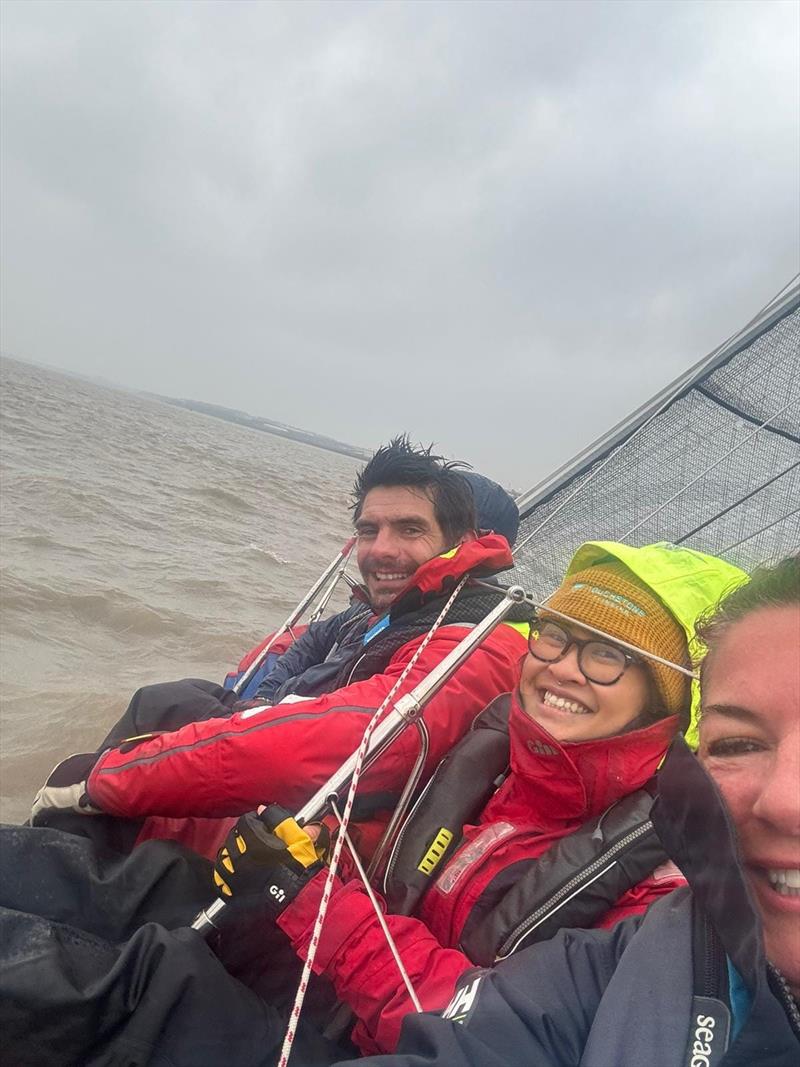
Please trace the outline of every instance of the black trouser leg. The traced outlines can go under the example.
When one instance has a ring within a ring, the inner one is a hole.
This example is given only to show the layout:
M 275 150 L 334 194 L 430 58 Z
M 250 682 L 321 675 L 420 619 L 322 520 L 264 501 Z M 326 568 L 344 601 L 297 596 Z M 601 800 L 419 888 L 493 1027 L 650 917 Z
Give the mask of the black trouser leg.
M 212 865 L 208 860 L 172 842 L 147 841 L 127 855 L 96 846 L 92 841 L 48 827 L 0 826 L 0 905 L 77 927 L 112 941 L 123 940 L 145 922 L 155 921 L 169 928 L 189 924 L 198 910 L 213 898 Z M 86 821 L 92 821 L 94 816 L 79 816 Z
M 285 1028 L 285 1017 L 228 975 L 201 937 L 188 929 L 169 932 L 152 923 L 141 928 L 129 941 L 119 946 L 68 927 L 31 915 L 0 908 L 0 941 L 4 966 L 0 969 L 0 1018 L 4 1062 L 36 1067 L 73 1064 L 88 1067 L 266 1067 L 276 1062 Z M 297 1067 L 330 1064 L 337 1058 L 337 1049 L 305 1025 L 299 1031 L 292 1063 Z
M 99 747 L 98 751 L 117 745 L 124 739 L 153 731 L 167 732 L 176 730 L 192 722 L 229 717 L 232 713 L 232 706 L 238 699 L 237 695 L 212 682 L 200 679 L 184 679 L 179 681 L 162 683 L 145 686 L 137 690 L 124 714 L 111 729 Z

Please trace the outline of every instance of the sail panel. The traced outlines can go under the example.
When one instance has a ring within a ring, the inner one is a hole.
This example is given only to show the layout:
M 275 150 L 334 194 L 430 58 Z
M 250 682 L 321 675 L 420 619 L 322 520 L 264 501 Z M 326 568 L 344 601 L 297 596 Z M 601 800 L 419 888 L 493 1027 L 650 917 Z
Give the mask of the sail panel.
M 517 564 L 510 577 L 541 598 L 556 588 L 576 547 L 585 540 L 619 540 L 638 545 L 664 540 L 720 555 L 747 570 L 762 562 L 773 562 L 800 547 L 800 285 L 796 280 L 745 328 L 570 463 L 519 498 L 521 520 L 515 555 Z

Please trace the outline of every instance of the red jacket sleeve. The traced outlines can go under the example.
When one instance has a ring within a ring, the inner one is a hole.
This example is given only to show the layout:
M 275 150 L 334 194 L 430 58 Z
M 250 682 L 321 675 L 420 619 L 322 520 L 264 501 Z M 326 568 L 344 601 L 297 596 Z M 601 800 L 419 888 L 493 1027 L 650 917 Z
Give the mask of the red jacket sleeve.
M 415 1011 L 371 904 L 360 883 L 354 881 L 337 887 L 331 897 L 313 969 L 331 981 L 339 998 L 350 1006 L 359 1021 L 352 1036 L 364 1053 L 391 1052 L 396 1046 L 404 1017 Z M 385 915 L 386 920 L 413 987 L 424 1010 L 442 1010 L 451 999 L 459 977 L 475 965 L 458 950 L 443 948 L 419 919 L 396 915 Z M 290 938 L 299 957 L 306 957 L 327 872 L 322 871 L 283 912 L 278 922 Z
M 338 998 L 349 1005 L 359 1021 L 352 1036 L 364 1053 L 392 1052 L 398 1042 L 403 1018 L 415 1010 L 369 900 L 358 881 L 352 881 L 333 889 L 313 969 L 333 983 Z M 443 1010 L 452 997 L 459 977 L 475 965 L 463 952 L 443 947 L 419 919 L 387 914 L 386 920 L 412 984 L 425 1011 Z M 686 883 L 674 864 L 665 864 L 633 889 L 629 890 L 595 925 L 607 929 L 622 919 L 645 911 L 657 898 Z M 321 872 L 284 911 L 278 921 L 301 958 L 306 958 L 327 872 Z
M 677 866 L 668 859 L 648 877 L 622 895 L 595 925 L 599 928 L 609 929 L 621 920 L 633 915 L 642 914 L 658 899 L 687 884 L 683 875 Z
M 370 717 L 386 696 L 422 640 L 421 636 L 403 646 L 392 658 L 385 672 L 318 698 L 237 713 L 230 718 L 193 723 L 135 746 L 112 749 L 100 756 L 86 786 L 92 804 L 109 813 L 129 817 L 152 815 L 215 817 L 239 815 L 267 802 L 278 802 L 290 810 L 297 810 L 357 748 Z M 477 713 L 497 695 L 514 687 L 518 661 L 525 651 L 525 641 L 514 627 L 502 623 L 465 662 L 423 712 L 431 742 L 425 773 L 429 774 L 452 745 L 465 733 Z M 398 792 L 405 781 L 418 748 L 417 731 L 407 728 L 365 775 L 363 792 Z M 414 687 L 465 635 L 465 627 L 455 625 L 441 627 L 411 671 L 398 696 Z

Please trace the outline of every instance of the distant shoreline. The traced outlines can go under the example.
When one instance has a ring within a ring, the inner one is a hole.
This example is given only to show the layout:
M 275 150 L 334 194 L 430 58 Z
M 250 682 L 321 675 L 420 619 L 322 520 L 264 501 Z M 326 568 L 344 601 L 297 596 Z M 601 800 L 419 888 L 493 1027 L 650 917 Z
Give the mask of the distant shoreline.
M 357 459 L 366 461 L 371 457 L 372 451 L 263 417 L 254 416 L 242 411 L 201 401 L 171 397 L 121 384 L 106 378 L 69 370 L 31 359 L 26 359 L 2 350 L 0 358 L 25 365 L 37 367 L 60 376 L 89 382 L 96 385 L 152 398 L 161 402 L 244 426 Z
M 262 417 L 250 415 L 249 413 L 215 404 L 194 400 L 173 398 L 153 393 L 145 394 L 165 403 L 241 425 L 361 460 L 369 460 L 371 452 L 350 444 L 284 424 Z

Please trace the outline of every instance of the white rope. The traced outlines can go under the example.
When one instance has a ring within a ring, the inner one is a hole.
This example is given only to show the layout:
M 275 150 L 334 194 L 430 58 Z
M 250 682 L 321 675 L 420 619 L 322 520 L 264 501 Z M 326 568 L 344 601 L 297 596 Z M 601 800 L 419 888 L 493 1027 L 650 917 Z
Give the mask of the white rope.
M 315 957 L 346 834 L 340 833 L 336 840 L 306 959 L 298 986 L 279 1060 L 279 1067 L 287 1067 L 290 1054 Z M 386 709 L 391 705 L 398 690 L 420 657 L 443 620 L 467 580 L 466 574 L 459 582 L 429 631 L 390 691 L 370 720 L 366 728 L 357 753 L 356 761 L 342 816 L 342 826 L 345 831 L 349 822 L 363 763 L 371 737 Z
M 379 903 L 369 882 L 368 877 L 349 835 L 342 822 L 342 818 L 335 801 L 331 799 L 331 806 L 340 826 L 340 832 L 344 837 L 354 863 L 357 869 L 374 910 L 376 916 L 395 961 L 399 972 L 416 1012 L 421 1013 L 423 1009 L 402 960 Z
M 782 415 L 793 404 L 789 402 L 775 414 L 771 416 L 716 461 L 705 469 L 693 479 L 676 492 L 651 513 L 640 521 L 623 535 L 619 540 L 624 542 L 642 526 L 657 515 L 672 502 L 712 471 L 731 455 L 754 437 L 773 421 Z

